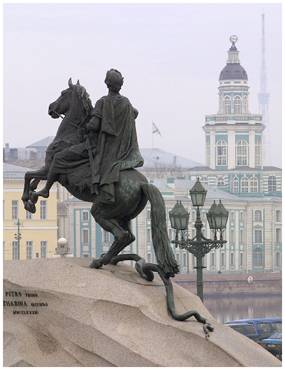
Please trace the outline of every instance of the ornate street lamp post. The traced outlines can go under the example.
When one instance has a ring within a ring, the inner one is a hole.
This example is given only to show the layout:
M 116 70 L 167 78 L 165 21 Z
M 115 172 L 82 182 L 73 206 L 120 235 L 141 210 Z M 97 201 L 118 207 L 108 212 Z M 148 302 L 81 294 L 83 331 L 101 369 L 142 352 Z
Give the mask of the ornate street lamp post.
M 173 242 L 175 246 L 188 251 L 196 257 L 197 283 L 196 281 L 197 290 L 197 294 L 203 302 L 203 267 L 203 257 L 213 249 L 222 247 L 227 242 L 223 238 L 223 231 L 226 227 L 228 216 L 228 212 L 224 207 L 220 199 L 218 204 L 214 201 L 207 214 L 207 218 L 210 229 L 214 231 L 214 239 L 209 239 L 204 236 L 202 232 L 203 223 L 201 222 L 200 209 L 204 204 L 207 192 L 202 185 L 198 177 L 197 181 L 190 191 L 191 200 L 194 207 L 197 207 L 195 226 L 196 234 L 191 240 L 188 236 L 188 230 L 189 214 L 184 207 L 181 201 L 178 201 L 174 207 L 169 213 L 171 227 L 176 230 L 175 239 Z M 219 239 L 217 236 L 217 232 L 219 232 Z
M 14 233 L 14 238 L 17 242 L 18 256 L 19 261 L 20 259 L 20 241 L 22 238 L 20 231 L 20 228 L 21 224 L 19 219 L 18 219 L 16 224 L 17 228 L 17 233 Z

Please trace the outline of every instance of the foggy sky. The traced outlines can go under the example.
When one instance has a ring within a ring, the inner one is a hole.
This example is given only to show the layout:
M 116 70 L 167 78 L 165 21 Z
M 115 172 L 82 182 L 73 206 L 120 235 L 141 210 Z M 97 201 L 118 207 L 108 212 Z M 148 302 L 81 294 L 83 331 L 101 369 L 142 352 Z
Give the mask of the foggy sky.
M 123 74 L 125 83 L 121 91 L 140 112 L 137 121 L 138 140 L 141 147 L 152 147 L 152 120 L 159 128 L 163 137 L 155 136 L 154 146 L 205 164 L 203 127 L 205 115 L 218 112 L 218 81 L 219 73 L 226 63 L 230 35 L 235 34 L 240 38 L 237 43 L 241 64 L 248 73 L 250 92 L 249 108 L 252 113 L 258 113 L 257 95 L 259 88 L 261 49 L 261 14 L 265 12 L 266 28 L 266 54 L 268 89 L 270 96 L 270 125 L 264 132 L 267 137 L 266 160 L 267 164 L 281 165 L 281 6 L 276 4 L 183 4 L 178 5 L 130 4 L 125 5 L 81 4 L 4 4 L 4 142 L 9 142 L 11 146 L 24 147 L 47 136 L 55 135 L 60 121 L 51 119 L 47 113 L 47 106 L 58 97 L 61 90 L 67 87 L 67 81 L 69 77 L 85 86 L 91 97 L 93 103 L 107 92 L 104 80 L 106 71 L 111 68 L 119 69 Z

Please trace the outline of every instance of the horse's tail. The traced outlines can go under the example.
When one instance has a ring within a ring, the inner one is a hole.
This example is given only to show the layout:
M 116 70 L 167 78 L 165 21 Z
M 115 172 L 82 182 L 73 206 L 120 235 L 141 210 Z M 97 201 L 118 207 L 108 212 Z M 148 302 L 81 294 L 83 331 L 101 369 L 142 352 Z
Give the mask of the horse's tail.
M 166 219 L 165 204 L 162 196 L 160 192 L 154 185 L 150 184 L 143 184 L 142 187 L 144 193 L 150 202 L 151 204 L 151 220 L 152 236 L 153 244 L 158 265 L 161 267 L 168 277 L 174 275 L 179 272 L 179 268 L 174 256 L 174 254 L 170 246 L 170 242 L 168 236 L 167 230 Z

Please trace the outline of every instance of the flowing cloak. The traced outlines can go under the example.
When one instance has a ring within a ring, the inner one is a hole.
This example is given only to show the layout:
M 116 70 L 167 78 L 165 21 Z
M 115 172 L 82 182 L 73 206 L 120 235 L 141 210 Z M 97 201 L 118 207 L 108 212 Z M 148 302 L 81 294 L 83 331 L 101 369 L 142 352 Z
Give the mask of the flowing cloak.
M 101 124 L 98 134 L 92 171 L 92 185 L 99 184 L 102 201 L 111 202 L 115 202 L 114 184 L 119 181 L 120 170 L 121 171 L 142 166 L 144 162 L 139 150 L 135 124 L 136 113 L 133 107 L 127 98 L 119 94 L 112 95 L 110 94 L 98 100 L 92 114 L 100 118 Z

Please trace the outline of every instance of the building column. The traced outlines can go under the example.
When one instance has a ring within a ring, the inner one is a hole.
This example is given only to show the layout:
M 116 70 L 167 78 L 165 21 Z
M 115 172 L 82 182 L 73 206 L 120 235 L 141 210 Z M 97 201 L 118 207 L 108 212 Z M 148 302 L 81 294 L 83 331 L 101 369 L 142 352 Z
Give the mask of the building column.
M 215 131 L 213 130 L 211 130 L 210 135 L 210 167 L 211 169 L 215 169 L 215 145 L 216 147 L 215 140 Z
M 239 271 L 239 253 L 240 247 L 239 249 L 240 244 L 239 235 L 239 214 L 238 216 L 239 211 L 235 211 L 235 267 L 236 271 Z
M 250 130 L 249 133 L 249 167 L 254 168 L 255 168 L 255 134 L 254 130 Z
M 268 205 L 264 210 L 263 215 L 263 235 L 264 241 L 263 239 L 264 251 L 264 270 L 267 271 L 272 271 L 273 269 L 273 261 L 274 239 L 274 233 L 275 229 L 274 227 L 272 206 Z
M 235 160 L 236 155 L 235 154 L 235 131 L 233 130 L 229 130 L 228 133 L 228 169 L 233 169 L 236 167 Z

